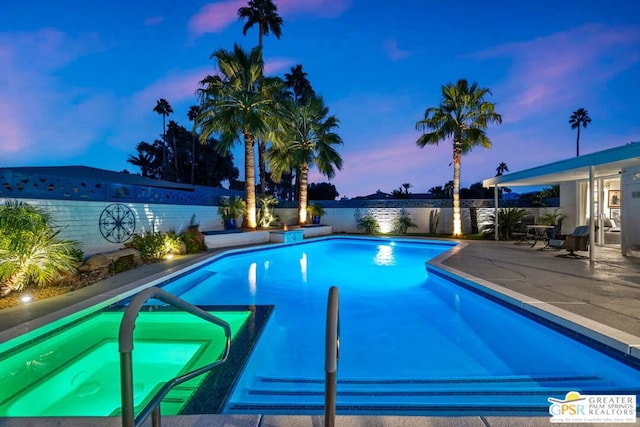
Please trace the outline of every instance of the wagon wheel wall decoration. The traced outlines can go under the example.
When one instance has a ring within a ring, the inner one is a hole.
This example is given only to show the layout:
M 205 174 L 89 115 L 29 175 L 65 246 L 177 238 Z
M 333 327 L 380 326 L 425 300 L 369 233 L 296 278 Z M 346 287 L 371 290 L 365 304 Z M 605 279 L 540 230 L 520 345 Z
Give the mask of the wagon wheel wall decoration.
M 136 222 L 134 213 L 130 208 L 123 204 L 111 204 L 104 209 L 100 216 L 99 223 L 100 232 L 107 241 L 114 243 L 121 243 L 126 241 L 134 234 Z

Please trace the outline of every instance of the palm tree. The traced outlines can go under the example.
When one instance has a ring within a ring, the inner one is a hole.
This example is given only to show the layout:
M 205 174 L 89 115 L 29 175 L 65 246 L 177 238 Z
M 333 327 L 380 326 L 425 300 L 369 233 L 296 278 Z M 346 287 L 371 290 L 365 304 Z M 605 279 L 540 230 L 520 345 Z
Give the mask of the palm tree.
M 219 74 L 206 76 L 201 82 L 202 88 L 198 89 L 198 94 L 201 101 L 201 112 L 197 118 L 201 128 L 200 140 L 203 144 L 215 133 L 220 133 L 221 137 L 217 144 L 218 152 L 228 153 L 233 145 L 242 138 L 244 142 L 245 164 L 245 194 L 247 206 L 246 219 L 248 228 L 256 228 L 255 160 L 254 149 L 256 135 L 266 135 L 268 130 L 267 120 L 273 100 L 265 95 L 270 92 L 260 88 L 264 65 L 259 47 L 252 49 L 249 54 L 236 44 L 233 51 L 222 49 L 216 51 L 210 56 L 218 61 Z
M 588 114 L 587 110 L 583 108 L 579 108 L 578 110 L 574 111 L 570 117 L 569 123 L 571 124 L 571 128 L 573 129 L 577 128 L 576 152 L 576 156 L 579 157 L 579 148 L 580 130 L 580 126 L 582 123 L 582 127 L 586 128 L 589 123 L 591 123 L 591 119 Z
M 329 178 L 335 177 L 335 169 L 341 170 L 343 161 L 334 146 L 342 144 L 342 139 L 334 130 L 339 127 L 339 121 L 334 115 L 328 116 L 329 110 L 324 104 L 321 97 L 312 98 L 306 105 L 301 105 L 294 101 L 285 101 L 282 106 L 282 121 L 274 141 L 274 145 L 268 155 L 269 163 L 272 169 L 272 176 L 275 181 L 279 181 L 283 174 L 296 168 L 300 171 L 299 188 L 299 224 L 305 224 L 307 215 L 307 184 L 310 167 L 315 165 L 321 173 Z
M 188 119 L 193 122 L 192 135 L 191 161 L 191 184 L 195 183 L 194 182 L 195 158 L 195 150 L 196 130 L 198 123 L 196 119 L 199 115 L 201 111 L 199 106 L 190 106 L 188 113 Z
M 285 85 L 293 91 L 294 97 L 295 100 L 300 103 L 304 103 L 316 96 L 315 92 L 312 87 L 311 84 L 307 78 L 307 73 L 302 70 L 302 65 L 299 64 L 295 67 L 291 67 L 291 73 L 284 73 L 285 81 Z
M 246 19 L 243 29 L 243 35 L 246 35 L 248 31 L 253 25 L 258 24 L 259 36 L 259 41 L 258 45 L 262 50 L 263 44 L 263 36 L 272 33 L 279 39 L 281 35 L 281 28 L 283 21 L 277 12 L 277 7 L 272 0 L 250 0 L 247 6 L 239 8 L 237 12 L 239 19 Z
M 263 36 L 272 33 L 279 39 L 281 35 L 281 28 L 283 21 L 277 12 L 277 7 L 272 0 L 250 0 L 247 6 L 239 8 L 237 12 L 239 19 L 247 19 L 243 28 L 243 35 L 247 34 L 248 30 L 256 24 L 258 25 L 258 46 L 262 56 L 263 46 Z M 261 195 L 265 195 L 266 179 L 266 149 L 267 141 L 263 136 L 258 136 L 259 185 Z
M 453 191 L 453 237 L 462 235 L 461 223 L 460 200 L 459 196 L 460 182 L 461 157 L 476 146 L 480 145 L 486 148 L 491 148 L 491 141 L 486 135 L 485 130 L 490 122 L 502 123 L 502 116 L 495 112 L 495 104 L 483 100 L 486 94 L 492 94 L 488 88 L 479 88 L 475 81 L 470 87 L 466 79 L 459 79 L 456 84 L 451 83 L 441 86 L 442 98 L 439 107 L 427 108 L 423 119 L 416 123 L 416 129 L 424 132 L 415 143 L 422 148 L 428 145 L 435 145 L 451 137 L 453 138 L 453 164 L 454 168 Z
M 496 176 L 502 176 L 504 172 L 509 172 L 509 169 L 506 163 L 503 162 L 502 161 L 496 169 Z
M 173 113 L 173 110 L 169 103 L 166 99 L 162 98 L 157 100 L 157 104 L 152 110 L 163 116 L 163 143 L 166 144 L 166 117 L 172 113 Z M 163 165 L 162 176 L 164 179 L 166 164 L 166 156 L 164 146 L 163 149 Z M 177 164 L 176 167 L 177 170 Z

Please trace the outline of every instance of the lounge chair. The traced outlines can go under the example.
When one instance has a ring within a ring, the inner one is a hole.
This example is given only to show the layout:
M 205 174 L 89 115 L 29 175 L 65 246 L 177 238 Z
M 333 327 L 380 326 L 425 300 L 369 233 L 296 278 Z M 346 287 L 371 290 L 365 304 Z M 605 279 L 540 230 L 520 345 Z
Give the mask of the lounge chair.
M 568 251 L 566 254 L 556 255 L 560 257 L 581 258 L 586 258 L 588 257 L 576 254 L 575 251 L 587 251 L 589 246 L 589 226 L 577 226 L 572 233 L 566 236 L 566 239 L 562 240 L 556 239 L 550 239 L 548 243 L 549 247 L 559 250 L 562 249 Z

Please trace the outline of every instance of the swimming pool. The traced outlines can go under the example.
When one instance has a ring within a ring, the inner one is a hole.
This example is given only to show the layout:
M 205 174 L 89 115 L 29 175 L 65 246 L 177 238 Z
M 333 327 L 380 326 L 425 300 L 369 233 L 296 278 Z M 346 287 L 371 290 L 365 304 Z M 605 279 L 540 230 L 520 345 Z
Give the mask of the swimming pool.
M 194 304 L 273 304 L 273 315 L 223 410 L 228 413 L 321 414 L 323 406 L 323 345 L 326 296 L 329 287 L 338 286 L 341 298 L 341 348 L 338 375 L 337 409 L 340 414 L 398 414 L 409 415 L 492 414 L 547 415 L 549 406 L 547 396 L 562 397 L 570 390 L 594 394 L 638 394 L 640 371 L 474 292 L 442 275 L 425 269 L 425 262 L 451 248 L 453 244 L 350 238 L 331 238 L 325 240 L 258 250 L 225 256 L 200 268 L 196 280 L 188 275 L 165 286 L 166 290 Z
M 455 243 L 336 237 L 291 245 L 266 247 L 225 253 L 176 278 L 162 284 L 165 290 L 201 307 L 250 307 L 253 316 L 268 305 L 264 328 L 256 331 L 253 321 L 236 329 L 254 331 L 253 338 L 242 344 L 250 348 L 247 363 L 231 355 L 224 378 L 242 372 L 239 382 L 222 385 L 225 405 L 220 409 L 219 395 L 212 399 L 209 377 L 193 390 L 167 402 L 185 413 L 208 412 L 217 404 L 219 413 L 322 414 L 324 384 L 323 355 L 326 296 L 330 286 L 339 286 L 341 298 L 341 349 L 338 373 L 338 414 L 461 415 L 495 414 L 506 415 L 548 415 L 547 397 L 563 398 L 569 390 L 595 394 L 637 394 L 640 377 L 638 370 L 470 290 L 462 280 L 452 279 L 434 269 L 425 270 L 425 262 L 453 247 Z M 57 329 L 50 333 L 73 360 L 82 360 L 85 354 L 102 355 L 104 348 L 95 347 L 95 337 L 78 340 L 59 336 Z M 52 415 L 61 413 L 35 412 L 28 404 L 20 403 L 14 394 L 0 396 L 1 415 Z M 96 385 L 81 375 L 60 375 L 76 386 L 75 397 L 92 396 Z M 47 350 L 31 354 L 26 361 L 28 369 L 43 371 L 46 381 L 51 377 L 38 363 L 50 361 Z M 7 355 L 27 354 L 32 343 L 22 340 L 19 348 L 1 351 Z M 89 415 L 81 405 L 64 405 L 66 415 Z M 32 396 L 57 394 L 52 392 L 35 392 L 37 385 L 22 384 L 17 386 Z M 196 349 L 190 341 L 179 358 L 188 362 Z M 118 409 L 112 404 L 106 412 L 92 415 L 115 414 Z M 88 341 L 88 350 L 71 351 Z M 112 390 L 111 399 L 119 400 L 119 392 Z M 13 387 L 3 387 L 3 391 L 14 392 Z M 95 329 L 83 328 L 89 336 Z M 170 335 L 180 338 L 179 331 Z M 48 406 L 60 409 L 57 403 Z

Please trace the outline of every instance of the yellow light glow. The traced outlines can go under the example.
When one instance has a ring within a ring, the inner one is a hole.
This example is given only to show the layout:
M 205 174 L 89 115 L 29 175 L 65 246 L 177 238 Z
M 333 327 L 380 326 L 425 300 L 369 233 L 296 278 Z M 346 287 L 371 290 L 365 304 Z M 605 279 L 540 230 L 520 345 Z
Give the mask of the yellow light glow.
M 27 294 L 28 295 L 23 295 L 20 299 L 21 302 L 24 303 L 28 303 L 32 301 L 32 296 Z
M 288 228 L 287 224 L 284 224 L 283 229 L 285 231 L 289 230 L 288 229 Z
M 166 255 L 165 258 L 165 259 L 169 260 L 174 258 L 174 254 L 172 253 L 170 253 Z

